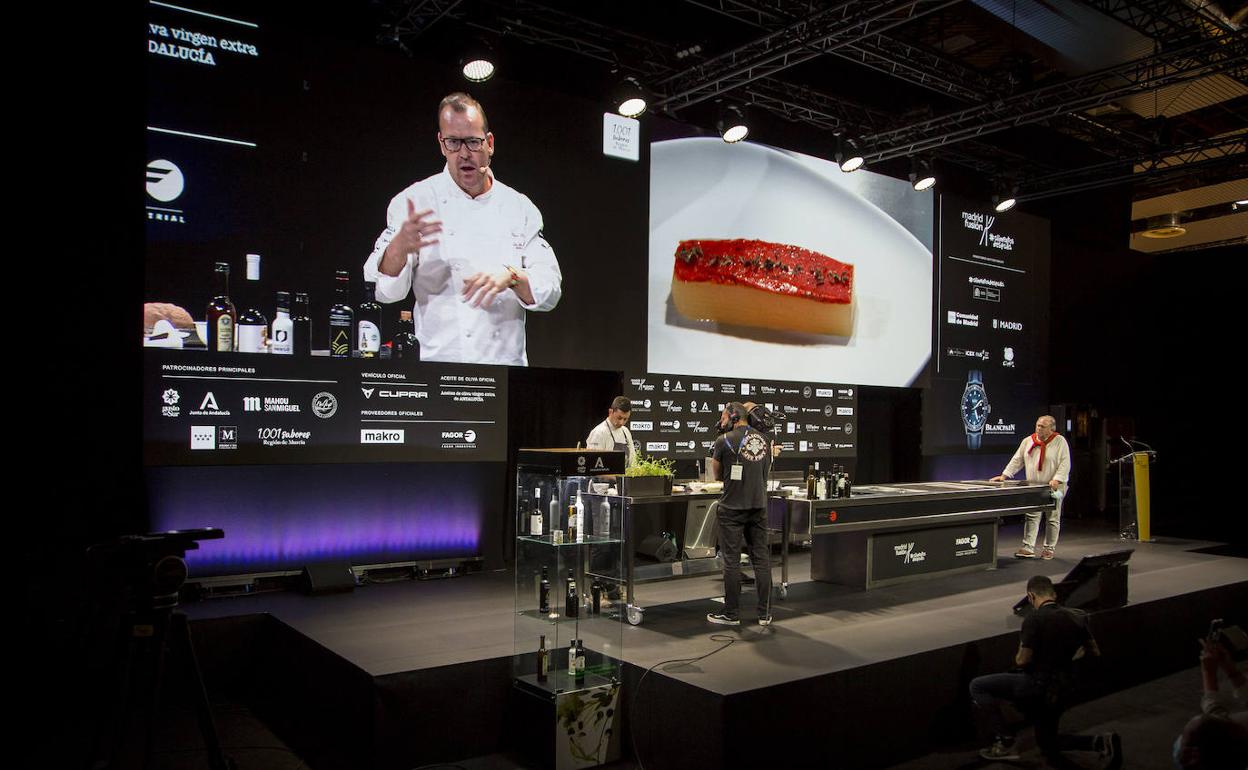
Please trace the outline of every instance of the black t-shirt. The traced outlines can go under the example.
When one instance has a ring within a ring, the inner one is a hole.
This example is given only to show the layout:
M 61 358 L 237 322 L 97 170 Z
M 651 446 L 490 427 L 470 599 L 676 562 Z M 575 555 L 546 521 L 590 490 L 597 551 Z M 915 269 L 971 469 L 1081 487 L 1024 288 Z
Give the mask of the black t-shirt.
M 1092 638 L 1085 613 L 1065 609 L 1055 602 L 1049 602 L 1040 607 L 1025 618 L 1021 632 L 1020 645 L 1033 651 L 1032 660 L 1028 667 L 1036 675 L 1069 673 L 1073 668 L 1073 657 L 1077 650 Z
M 720 500 L 720 506 L 741 510 L 766 507 L 766 481 L 771 464 L 770 443 L 765 435 L 751 428 L 739 426 L 717 438 L 711 455 L 720 463 L 720 480 L 724 482 L 724 490 Z M 732 480 L 731 475 L 732 466 L 741 463 L 742 471 L 741 480 Z

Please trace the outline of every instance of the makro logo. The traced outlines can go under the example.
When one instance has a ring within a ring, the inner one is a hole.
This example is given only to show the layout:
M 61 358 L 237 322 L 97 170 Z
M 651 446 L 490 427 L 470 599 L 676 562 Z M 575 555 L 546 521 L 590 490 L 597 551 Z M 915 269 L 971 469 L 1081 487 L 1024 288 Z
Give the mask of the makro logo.
M 653 421 L 632 421 L 630 424 L 631 431 L 636 432 L 647 432 L 653 430 Z
M 669 451 L 669 442 L 646 442 L 646 452 L 665 451 Z
M 148 162 L 146 170 L 146 190 L 148 195 L 155 200 L 164 203 L 168 203 L 178 198 L 184 190 L 184 177 L 178 166 L 169 160 L 159 159 Z
M 911 541 L 910 543 L 900 544 L 894 546 L 895 555 L 902 558 L 904 563 L 908 564 L 921 562 L 925 560 L 926 556 L 926 551 L 914 551 L 915 543 Z
M 837 416 L 852 416 L 854 413 L 854 407 L 837 407 L 836 412 Z
M 384 430 L 368 429 L 361 429 L 360 440 L 361 444 L 403 444 L 405 441 L 405 431 L 402 429 L 388 429 Z
M 832 388 L 816 388 L 815 393 L 816 397 L 825 398 L 830 398 L 835 396 L 835 390 Z

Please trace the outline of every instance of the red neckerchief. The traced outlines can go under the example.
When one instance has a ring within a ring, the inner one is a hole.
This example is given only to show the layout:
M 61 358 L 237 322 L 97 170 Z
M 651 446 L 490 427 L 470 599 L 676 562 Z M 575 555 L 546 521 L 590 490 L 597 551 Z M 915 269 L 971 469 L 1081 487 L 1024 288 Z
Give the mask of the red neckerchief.
M 1059 434 L 1055 431 L 1046 441 L 1040 441 L 1034 432 L 1031 436 L 1031 445 L 1027 451 L 1028 456 L 1037 446 L 1040 448 L 1039 461 L 1037 465 L 1037 470 L 1042 470 L 1043 466 L 1046 449 L 1048 444 Z

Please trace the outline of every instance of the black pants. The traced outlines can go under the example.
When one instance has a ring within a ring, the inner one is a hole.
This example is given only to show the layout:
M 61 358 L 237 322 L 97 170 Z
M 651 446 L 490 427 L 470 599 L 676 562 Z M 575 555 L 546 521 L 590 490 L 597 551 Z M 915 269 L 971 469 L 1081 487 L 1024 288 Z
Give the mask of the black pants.
M 738 617 L 741 587 L 740 554 L 743 541 L 749 545 L 749 553 L 755 576 L 758 601 L 758 613 L 760 617 L 769 614 L 771 585 L 770 548 L 768 541 L 766 508 L 743 509 L 732 509 L 721 506 L 717 508 L 720 553 L 724 561 L 725 606 L 724 613 L 731 617 Z
M 1034 723 L 1036 744 L 1047 757 L 1062 751 L 1095 751 L 1095 735 L 1059 734 L 1058 727 L 1064 708 L 1065 697 L 1061 697 L 1062 687 L 1051 693 L 1045 683 L 1036 680 L 1029 674 L 1012 672 L 975 677 L 970 684 L 971 700 L 982 710 L 997 738 L 1013 738 L 1012 730 L 1006 723 L 1001 707 L 1004 702 L 1011 703 Z

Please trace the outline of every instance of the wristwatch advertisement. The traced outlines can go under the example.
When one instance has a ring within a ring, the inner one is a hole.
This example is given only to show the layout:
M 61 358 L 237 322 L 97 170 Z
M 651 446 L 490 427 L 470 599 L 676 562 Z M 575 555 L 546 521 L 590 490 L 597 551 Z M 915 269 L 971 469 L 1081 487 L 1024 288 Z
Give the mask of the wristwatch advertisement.
M 967 449 L 977 450 L 981 447 L 984 427 L 991 409 L 983 383 L 983 378 L 981 370 L 970 370 L 960 403 L 961 415 L 966 435 Z

